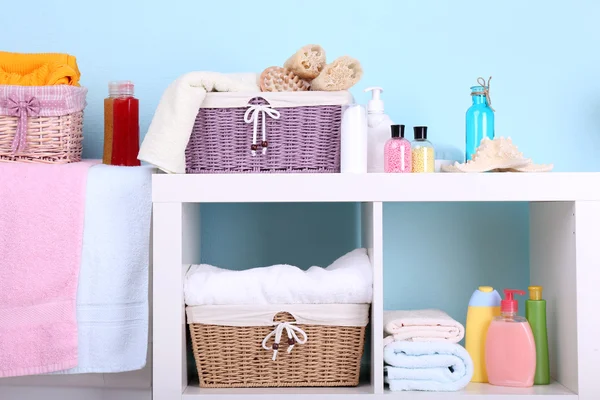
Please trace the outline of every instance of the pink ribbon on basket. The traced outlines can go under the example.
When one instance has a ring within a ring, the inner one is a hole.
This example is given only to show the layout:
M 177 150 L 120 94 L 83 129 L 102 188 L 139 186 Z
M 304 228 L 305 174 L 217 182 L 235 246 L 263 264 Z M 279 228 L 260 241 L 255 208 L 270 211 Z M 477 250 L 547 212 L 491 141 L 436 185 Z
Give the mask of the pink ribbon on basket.
M 13 155 L 25 149 L 28 125 L 28 116 L 38 116 L 40 112 L 40 102 L 36 97 L 32 96 L 28 100 L 22 101 L 10 96 L 7 100 L 7 106 L 9 114 L 18 118 L 16 133 L 12 145 L 12 149 Z

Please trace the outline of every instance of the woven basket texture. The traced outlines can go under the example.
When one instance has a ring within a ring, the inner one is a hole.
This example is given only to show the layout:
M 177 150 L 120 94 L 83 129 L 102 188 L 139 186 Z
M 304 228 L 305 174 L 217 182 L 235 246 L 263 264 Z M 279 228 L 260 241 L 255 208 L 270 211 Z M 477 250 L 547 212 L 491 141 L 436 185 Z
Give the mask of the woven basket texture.
M 186 151 L 186 173 L 335 173 L 340 171 L 340 142 L 342 107 L 325 105 L 278 108 L 280 115 L 279 120 L 266 116 L 266 140 L 268 144 L 267 151 L 264 156 L 260 147 L 254 157 L 251 151 L 253 132 L 253 124 L 243 122 L 247 107 L 231 108 L 201 108 L 198 113 Z M 258 145 L 262 140 L 262 116 L 258 123 Z M 248 104 L 269 104 L 262 98 L 255 97 Z
M 18 116 L 0 116 L 0 162 L 22 162 L 56 164 L 72 163 L 81 161 L 83 134 L 83 111 L 61 116 L 28 117 L 26 146 L 23 151 L 13 154 L 12 145 L 17 129 Z
M 364 348 L 365 327 L 352 327 L 313 325 L 297 325 L 308 334 L 308 341 L 301 345 L 297 344 L 291 353 L 287 353 L 287 337 L 283 339 L 276 361 L 272 360 L 272 352 L 262 348 L 262 341 L 275 327 L 243 327 L 208 325 L 193 323 L 189 324 L 194 356 L 198 371 L 200 387 L 213 388 L 256 387 L 312 387 L 357 386 L 359 382 L 360 366 Z M 289 313 L 281 312 L 273 319 L 278 322 L 295 320 Z

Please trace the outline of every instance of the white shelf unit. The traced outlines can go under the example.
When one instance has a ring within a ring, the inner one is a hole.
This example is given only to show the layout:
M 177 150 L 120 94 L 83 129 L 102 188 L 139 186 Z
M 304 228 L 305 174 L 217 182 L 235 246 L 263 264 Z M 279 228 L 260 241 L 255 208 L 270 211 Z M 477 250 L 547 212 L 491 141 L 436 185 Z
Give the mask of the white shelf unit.
M 595 306 L 600 303 L 600 293 L 594 289 L 600 275 L 600 264 L 596 253 L 600 221 L 600 173 L 506 174 L 367 174 L 179 175 L 158 174 L 153 177 L 154 220 L 153 269 L 153 396 L 154 400 L 193 399 L 231 399 L 291 397 L 300 399 L 393 398 L 412 399 L 487 399 L 500 400 L 519 399 L 600 400 L 600 385 L 596 385 L 598 341 L 600 322 Z M 186 359 L 186 330 L 183 299 L 183 264 L 200 263 L 200 223 L 202 203 L 251 203 L 256 202 L 361 202 L 362 242 L 369 250 L 374 276 L 374 295 L 371 314 L 371 379 L 354 388 L 203 389 L 188 379 Z M 382 326 L 383 304 L 383 202 L 530 202 L 530 279 L 544 286 L 553 307 L 548 313 L 553 378 L 557 380 L 550 385 L 523 389 L 498 387 L 485 384 L 470 384 L 464 391 L 443 393 L 415 392 L 390 393 L 383 384 Z

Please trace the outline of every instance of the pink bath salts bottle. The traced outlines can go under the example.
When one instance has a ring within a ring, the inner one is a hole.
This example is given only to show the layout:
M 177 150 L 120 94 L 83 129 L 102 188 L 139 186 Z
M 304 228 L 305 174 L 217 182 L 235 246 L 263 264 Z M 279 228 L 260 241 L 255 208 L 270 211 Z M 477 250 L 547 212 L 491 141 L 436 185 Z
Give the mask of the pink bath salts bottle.
M 411 146 L 409 141 L 404 138 L 404 125 L 391 125 L 391 138 L 386 143 L 384 147 L 384 171 L 387 173 L 410 173 L 412 168 L 411 151 Z

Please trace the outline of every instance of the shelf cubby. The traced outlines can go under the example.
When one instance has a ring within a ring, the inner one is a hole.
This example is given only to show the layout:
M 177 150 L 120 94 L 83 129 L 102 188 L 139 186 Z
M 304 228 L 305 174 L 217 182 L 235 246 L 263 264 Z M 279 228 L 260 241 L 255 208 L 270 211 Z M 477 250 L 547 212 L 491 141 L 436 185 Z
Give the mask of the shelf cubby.
M 361 246 L 367 240 L 368 230 L 361 231 L 361 214 L 365 214 L 360 203 L 346 202 L 311 202 L 297 203 L 208 203 L 193 206 L 200 212 L 200 262 L 232 270 L 239 270 L 279 264 L 290 264 L 305 270 L 315 265 L 325 267 L 343 255 Z M 354 390 L 361 392 L 372 390 L 369 381 L 370 369 L 370 343 L 367 341 L 361 369 L 361 385 Z M 188 363 L 188 380 L 193 383 L 187 393 L 204 393 L 203 389 L 193 390 L 192 385 L 198 385 L 197 371 L 191 352 L 188 339 L 187 357 Z M 215 389 L 211 393 L 221 393 L 225 391 Z M 236 393 L 245 393 L 240 388 Z M 330 393 L 332 388 L 324 388 Z M 369 330 L 366 339 L 371 337 Z
M 577 374 L 575 281 L 574 232 L 574 202 L 551 203 L 501 202 L 454 202 L 400 203 L 384 203 L 383 225 L 384 239 L 384 310 L 437 308 L 447 312 L 451 317 L 464 324 L 470 295 L 479 286 L 493 286 L 500 294 L 505 287 L 526 290 L 530 284 L 544 286 L 544 297 L 548 303 L 548 323 L 552 376 L 557 380 L 550 385 L 524 389 L 499 388 L 488 384 L 470 384 L 461 394 L 483 396 L 489 395 L 518 396 L 540 395 L 573 398 L 577 385 Z M 524 316 L 526 296 L 519 298 L 519 314 Z
M 169 222 L 177 221 L 177 229 L 181 230 L 181 240 L 177 234 L 168 238 L 175 256 L 180 261 L 181 275 L 177 276 L 175 269 L 159 278 L 155 267 L 154 282 L 162 286 L 170 282 L 173 286 L 177 277 L 181 282 L 189 264 L 206 263 L 224 268 L 237 270 L 283 263 L 296 265 L 305 270 L 313 265 L 326 266 L 344 254 L 358 247 L 366 247 L 373 263 L 373 243 L 375 230 L 380 231 L 380 217 L 374 217 L 373 213 L 381 212 L 381 207 L 374 207 L 372 203 L 347 202 L 284 202 L 274 203 L 248 202 L 244 203 L 182 203 L 177 216 Z M 236 395 L 243 396 L 261 393 L 275 393 L 278 389 L 237 388 L 233 389 L 208 389 L 199 387 L 196 368 L 191 353 L 185 321 L 182 316 L 177 325 L 179 334 L 174 335 L 181 349 L 168 357 L 180 359 L 177 367 L 183 383 L 183 397 Z M 373 337 L 380 341 L 379 335 L 373 335 L 374 326 L 372 321 L 367 328 L 367 337 L 361 371 L 361 383 L 355 388 L 288 388 L 288 391 L 326 395 L 345 394 L 374 394 L 373 376 L 382 383 L 382 377 L 372 373 L 371 366 L 377 363 L 372 359 Z M 156 224 L 161 224 L 158 214 L 155 219 L 155 240 L 166 232 L 156 228 Z M 371 311 L 372 318 L 380 318 L 381 313 Z M 155 318 L 162 310 L 155 306 Z M 155 211 L 165 205 L 156 203 Z M 168 314 L 173 320 L 176 315 Z
M 345 174 L 155 175 L 153 181 L 154 222 L 153 277 L 153 399 L 233 399 L 290 397 L 300 399 L 344 399 L 349 398 L 455 399 L 506 400 L 527 399 L 594 400 L 600 398 L 600 388 L 595 384 L 598 359 L 594 356 L 600 327 L 600 319 L 595 317 L 600 294 L 595 287 L 598 277 L 597 239 L 600 223 L 600 187 L 597 173 L 555 173 L 547 174 Z M 286 262 L 305 268 L 311 265 L 326 265 L 345 252 L 359 246 L 367 247 L 373 268 L 373 296 L 364 381 L 355 388 L 200 389 L 188 369 L 182 283 L 186 264 L 204 262 L 235 269 L 262 265 Z M 474 383 L 457 392 L 389 392 L 383 382 L 383 309 L 439 307 L 464 324 L 469 296 L 478 285 L 489 284 L 500 290 L 506 287 L 526 288 L 529 283 L 542 285 L 547 302 L 552 377 L 556 380 L 550 385 L 527 388 L 507 388 Z M 428 280 L 426 272 L 436 265 L 434 278 Z

